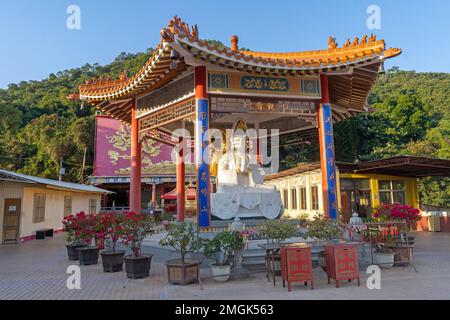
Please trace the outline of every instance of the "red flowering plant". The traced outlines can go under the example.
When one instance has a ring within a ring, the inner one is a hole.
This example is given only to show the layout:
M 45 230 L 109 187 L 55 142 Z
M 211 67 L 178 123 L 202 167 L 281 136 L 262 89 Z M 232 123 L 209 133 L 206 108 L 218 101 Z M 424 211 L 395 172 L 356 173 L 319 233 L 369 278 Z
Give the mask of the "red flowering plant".
M 421 216 L 420 215 L 420 210 L 408 205 L 394 204 L 382 204 L 376 208 L 374 213 L 373 213 L 372 217 L 381 222 L 392 220 L 404 220 L 408 228 L 411 228 L 416 222 L 420 220 Z
M 84 215 L 84 212 L 81 212 L 75 215 L 72 214 L 68 216 L 64 217 L 63 221 L 62 222 L 64 226 L 64 229 L 66 233 L 66 241 L 70 244 L 74 244 L 74 245 L 83 243 L 79 235 L 78 228 L 79 230 L 78 216 L 82 214 Z
M 134 257 L 138 257 L 141 256 L 141 249 L 142 243 L 144 239 L 147 234 L 153 231 L 154 223 L 152 216 L 150 216 L 133 212 L 124 213 L 123 220 L 123 236 L 124 244 L 130 248 Z
M 66 238 L 69 243 L 76 244 L 85 244 L 90 243 L 92 237 L 89 237 L 88 233 L 88 229 L 89 221 L 91 221 L 90 217 L 88 218 L 84 211 L 82 211 L 74 215 L 70 215 L 64 218 L 63 222 L 66 232 Z
M 66 232 L 66 237 L 68 242 L 74 244 L 85 244 L 89 245 L 94 237 L 95 240 L 102 238 L 101 227 L 98 222 L 98 217 L 94 214 L 87 214 L 83 211 L 73 215 L 71 215 L 64 218 L 63 222 Z
M 80 234 L 80 236 L 84 243 L 90 245 L 92 239 L 98 240 L 102 238 L 103 237 L 102 228 L 101 224 L 99 224 L 99 219 L 97 215 L 93 214 L 87 214 L 89 215 L 84 215 L 80 221 L 80 229 L 78 230 Z
M 99 213 L 97 216 L 96 239 L 106 240 L 109 247 L 109 252 L 116 253 L 116 248 L 117 242 L 123 238 L 125 231 L 123 224 L 124 219 L 124 215 L 122 214 L 111 212 L 113 213 Z

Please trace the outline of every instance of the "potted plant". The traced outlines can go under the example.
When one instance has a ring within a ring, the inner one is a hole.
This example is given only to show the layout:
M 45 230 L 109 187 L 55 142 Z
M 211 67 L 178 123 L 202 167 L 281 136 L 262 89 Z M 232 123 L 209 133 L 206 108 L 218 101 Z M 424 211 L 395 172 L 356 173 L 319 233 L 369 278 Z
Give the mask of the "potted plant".
M 161 224 L 164 226 L 165 230 L 168 230 L 173 222 L 175 221 L 175 219 L 174 215 L 166 212 L 162 214 L 161 219 Z
M 314 219 L 308 222 L 307 225 L 308 230 L 305 234 L 305 237 L 310 238 L 316 239 L 320 241 L 332 241 L 336 242 L 338 238 L 342 235 L 342 229 L 340 225 L 337 221 L 332 221 L 326 218 L 322 215 L 317 215 Z M 318 254 L 318 265 L 323 269 L 321 270 L 326 271 L 326 255 L 325 251 L 320 251 Z
M 372 216 L 375 219 L 380 222 L 392 220 L 400 220 L 405 222 L 406 226 L 405 234 L 403 236 L 405 244 L 414 244 L 415 238 L 410 236 L 406 236 L 406 231 L 410 231 L 417 223 L 421 218 L 420 210 L 408 205 L 394 204 L 382 204 L 376 208 Z
M 374 262 L 382 268 L 388 269 L 393 267 L 395 262 L 395 253 L 391 250 L 386 248 L 386 243 L 382 241 L 376 241 L 374 244 L 375 248 L 374 255 Z
M 287 239 L 295 236 L 297 229 L 292 223 L 286 220 L 268 220 L 264 225 L 263 229 L 268 239 L 272 239 L 274 241 L 279 244 Z
M 69 243 L 66 246 L 69 260 L 74 261 L 79 260 L 79 253 L 78 248 L 85 247 L 86 245 L 82 240 L 79 235 L 80 235 L 79 231 L 78 215 L 84 214 L 84 212 L 81 212 L 76 215 L 70 215 L 64 218 L 62 222 L 64 226 L 64 229 L 66 233 L 66 241 Z
M 128 278 L 135 279 L 148 277 L 150 272 L 152 255 L 142 255 L 141 249 L 143 240 L 148 233 L 152 232 L 154 224 L 153 218 L 147 215 L 132 212 L 128 213 L 125 213 L 123 219 L 123 224 L 124 244 L 130 248 L 132 253 L 124 257 L 126 273 Z
M 193 223 L 185 222 L 181 222 L 171 226 L 166 237 L 160 240 L 159 244 L 163 247 L 170 247 L 180 254 L 180 259 L 173 259 L 166 261 L 166 265 L 168 274 L 168 282 L 171 284 L 187 285 L 186 284 L 198 282 L 199 272 L 199 261 L 191 259 L 186 259 L 186 254 L 195 252 L 198 248 L 197 233 L 196 227 Z
M 123 270 L 123 258 L 126 252 L 122 250 L 118 251 L 116 249 L 117 241 L 123 238 L 124 234 L 124 229 L 123 225 L 124 215 L 116 213 L 102 213 L 97 216 L 99 216 L 99 221 L 103 229 L 103 234 L 106 241 L 107 250 L 106 250 L 101 253 L 103 268 L 104 272 L 118 272 Z
M 295 236 L 297 229 L 289 220 L 283 220 L 270 220 L 265 223 L 263 227 L 263 232 L 265 233 L 268 240 L 270 239 L 278 244 L 282 243 L 287 239 Z M 270 257 L 272 263 L 274 267 L 274 271 L 276 275 L 281 275 L 281 256 L 278 250 Z
M 224 231 L 219 233 L 211 240 L 205 238 L 203 245 L 204 250 L 203 252 L 205 256 L 215 259 L 215 263 L 210 264 L 214 280 L 218 282 L 225 282 L 229 280 L 233 263 L 235 252 L 242 249 L 244 242 L 243 238 L 238 231 Z
M 79 264 L 84 266 L 87 265 L 96 265 L 98 262 L 100 248 L 96 245 L 92 245 L 97 239 L 102 237 L 100 229 L 101 227 L 98 223 L 97 216 L 94 214 L 90 214 L 86 215 L 83 211 L 77 216 L 78 224 L 79 228 L 75 232 L 76 236 L 81 238 L 86 245 L 77 249 L 79 253 Z
M 337 241 L 342 235 L 342 228 L 339 222 L 327 219 L 321 214 L 316 216 L 313 220 L 308 222 L 307 226 L 308 230 L 305 235 L 306 237 L 315 239 L 319 241 Z

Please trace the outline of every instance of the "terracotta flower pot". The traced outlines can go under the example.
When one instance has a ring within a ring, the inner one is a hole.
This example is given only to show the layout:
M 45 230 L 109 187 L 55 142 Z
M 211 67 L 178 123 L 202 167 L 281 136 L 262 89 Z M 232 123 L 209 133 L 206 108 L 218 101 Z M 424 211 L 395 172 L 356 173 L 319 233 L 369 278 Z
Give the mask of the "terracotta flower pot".
M 151 266 L 151 262 L 153 255 L 144 255 L 137 257 L 133 257 L 132 254 L 124 257 L 125 264 L 125 268 L 127 273 L 127 277 L 131 279 L 136 279 L 145 278 L 149 276 Z
M 123 263 L 124 259 L 125 251 L 118 251 L 114 252 L 101 252 L 102 262 L 104 272 L 119 272 L 123 270 Z

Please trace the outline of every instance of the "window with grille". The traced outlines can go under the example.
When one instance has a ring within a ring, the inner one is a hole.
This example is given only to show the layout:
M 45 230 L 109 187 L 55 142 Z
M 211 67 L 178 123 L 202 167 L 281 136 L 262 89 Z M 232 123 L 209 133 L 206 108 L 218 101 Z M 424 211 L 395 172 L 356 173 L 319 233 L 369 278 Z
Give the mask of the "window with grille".
M 306 188 L 302 187 L 301 189 L 300 187 L 300 209 L 303 210 L 307 210 L 307 203 Z
M 297 202 L 297 189 L 295 188 L 293 189 L 291 189 L 291 209 L 296 210 L 298 209 Z
M 283 190 L 283 202 L 284 208 L 288 208 L 288 190 Z
M 72 197 L 68 196 L 67 195 L 64 199 L 64 217 L 68 216 L 68 215 L 72 214 Z
M 34 203 L 33 218 L 33 222 L 37 223 L 38 222 L 43 222 L 45 219 L 45 209 L 46 195 L 41 193 L 35 193 L 34 196 Z
M 319 205 L 318 190 L 318 186 L 312 186 L 311 189 L 311 210 L 319 210 Z
M 97 212 L 97 199 L 90 199 L 89 202 L 89 213 L 92 214 L 96 214 Z

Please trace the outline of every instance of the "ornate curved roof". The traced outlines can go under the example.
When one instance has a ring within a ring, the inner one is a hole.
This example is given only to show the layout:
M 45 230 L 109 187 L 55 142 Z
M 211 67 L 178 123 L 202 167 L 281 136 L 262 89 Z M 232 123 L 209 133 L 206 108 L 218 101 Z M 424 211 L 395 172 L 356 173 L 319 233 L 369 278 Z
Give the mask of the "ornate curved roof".
M 275 53 L 233 50 L 229 48 L 220 48 L 200 39 L 197 26 L 191 28 L 178 17 L 174 17 L 169 23 L 167 27 L 161 30 L 161 40 L 148 61 L 133 77 L 129 78 L 123 74 L 119 80 L 99 79 L 94 79 L 79 87 L 80 99 L 90 101 L 95 104 L 107 100 L 120 100 L 132 98 L 137 95 L 153 91 L 168 83 L 183 72 L 191 65 L 203 64 L 238 71 L 266 75 L 307 75 L 325 73 L 329 74 L 330 92 L 330 98 L 332 102 L 342 107 L 357 111 L 361 111 L 364 107 L 367 95 L 375 79 L 379 68 L 383 60 L 397 56 L 401 53 L 401 49 L 393 48 L 386 49 L 384 40 L 376 40 L 375 36 L 365 36 L 361 39 L 356 38 L 352 41 L 348 40 L 342 47 L 338 47 L 335 39 L 330 37 L 328 41 L 328 48 L 323 50 L 285 53 Z M 182 56 L 175 69 L 171 69 L 170 65 L 171 61 L 170 55 L 173 48 Z

